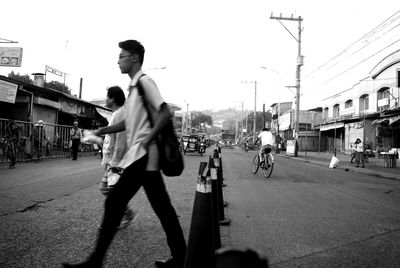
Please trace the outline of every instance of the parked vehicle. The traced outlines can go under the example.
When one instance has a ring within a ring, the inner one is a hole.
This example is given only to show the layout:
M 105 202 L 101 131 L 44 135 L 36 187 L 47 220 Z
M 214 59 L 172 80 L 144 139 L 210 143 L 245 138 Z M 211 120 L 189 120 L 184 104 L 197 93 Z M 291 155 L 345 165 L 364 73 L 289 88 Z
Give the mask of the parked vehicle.
M 202 155 L 205 151 L 206 146 L 205 145 L 204 141 L 201 141 L 199 136 L 195 134 L 193 134 L 191 135 L 182 137 L 183 143 L 183 153 L 185 154 L 188 152 L 196 152 L 201 154 Z
M 181 138 L 181 152 L 182 150 L 185 154 L 186 149 L 188 145 L 189 139 L 189 135 L 183 135 Z

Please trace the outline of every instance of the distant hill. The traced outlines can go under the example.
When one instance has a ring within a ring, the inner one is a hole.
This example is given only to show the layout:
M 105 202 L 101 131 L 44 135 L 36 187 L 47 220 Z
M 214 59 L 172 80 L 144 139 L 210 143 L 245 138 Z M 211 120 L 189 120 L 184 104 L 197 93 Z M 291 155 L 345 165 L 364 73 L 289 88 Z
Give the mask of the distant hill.
M 204 114 L 209 115 L 212 117 L 213 123 L 215 125 L 223 125 L 225 121 L 230 121 L 234 120 L 235 121 L 246 118 L 246 112 L 247 114 L 252 113 L 252 111 L 246 110 L 243 111 L 231 108 L 227 109 L 221 110 L 216 111 L 210 110 L 195 111 L 200 112 Z

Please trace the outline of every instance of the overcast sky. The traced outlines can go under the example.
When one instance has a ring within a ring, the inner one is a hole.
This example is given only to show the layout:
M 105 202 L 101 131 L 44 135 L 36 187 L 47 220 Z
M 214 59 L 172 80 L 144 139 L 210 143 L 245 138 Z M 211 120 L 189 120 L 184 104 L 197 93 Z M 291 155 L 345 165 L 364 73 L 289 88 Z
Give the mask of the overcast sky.
M 364 1 L 339 0 L 335 1 L 302 0 L 257 1 L 213 0 L 191 1 L 186 0 L 106 1 L 14 0 L 1 2 L 0 38 L 18 41 L 18 44 L 0 44 L 4 46 L 23 47 L 22 68 L 0 67 L 0 74 L 6 75 L 12 71 L 27 74 L 45 71 L 45 64 L 67 73 L 66 83 L 76 95 L 79 91 L 79 77 L 83 78 L 83 99 L 88 100 L 104 98 L 107 86 L 118 85 L 125 89 L 129 82 L 129 76 L 120 74 L 117 62 L 119 51 L 118 42 L 127 39 L 137 39 L 146 47 L 146 53 L 143 69 L 155 79 L 165 100 L 191 110 L 220 109 L 231 107 L 241 109 L 242 101 L 245 109 L 254 109 L 254 85 L 242 81 L 257 81 L 257 110 L 262 110 L 263 102 L 268 106 L 277 101 L 292 101 L 295 94 L 283 86 L 296 85 L 297 42 L 278 21 L 270 19 L 271 14 L 285 16 L 303 17 L 302 52 L 304 60 L 301 89 L 301 108 L 311 108 L 320 106 L 321 98 L 337 90 L 343 90 L 365 77 L 384 55 L 400 48 L 400 43 L 395 41 L 400 37 L 398 16 L 393 18 L 386 28 L 378 29 L 374 35 L 359 39 L 400 10 L 398 0 Z M 283 21 L 284 25 L 297 37 L 298 22 L 293 21 Z M 327 62 L 347 48 L 346 53 L 334 61 Z M 387 47 L 374 57 L 364 61 L 382 47 Z M 64 80 L 54 75 L 48 75 L 47 80 Z M 359 62 L 363 62 L 363 68 L 354 68 Z M 347 69 L 346 74 L 331 79 Z M 349 48 L 357 40 L 361 41 Z

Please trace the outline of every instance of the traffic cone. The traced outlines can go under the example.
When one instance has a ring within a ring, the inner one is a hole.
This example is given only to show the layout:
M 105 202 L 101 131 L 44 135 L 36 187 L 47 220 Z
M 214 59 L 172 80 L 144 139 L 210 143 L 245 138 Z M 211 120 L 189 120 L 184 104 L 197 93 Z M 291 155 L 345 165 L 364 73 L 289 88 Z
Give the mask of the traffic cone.
M 209 171 L 206 176 L 210 176 L 211 180 L 212 198 L 212 204 L 214 233 L 214 237 L 215 249 L 217 249 L 221 248 L 221 244 L 220 231 L 218 202 L 219 198 L 218 193 L 217 169 L 214 164 L 212 156 L 210 156 L 209 161 Z
M 214 229 L 213 224 L 211 179 L 205 175 L 209 172 L 206 170 L 207 162 L 201 162 L 200 164 L 193 208 L 192 217 L 188 240 L 188 246 L 186 255 L 184 268 L 195 268 L 212 267 L 215 249 L 214 236 Z
M 214 160 L 213 162 L 217 168 L 217 183 L 218 197 L 218 201 L 219 219 L 220 225 L 228 225 L 230 224 L 230 220 L 225 218 L 224 209 L 225 205 L 226 207 L 227 205 L 224 201 L 222 187 L 222 170 L 220 167 L 221 162 L 220 159 L 221 158 L 214 159 L 216 158 L 212 159 Z

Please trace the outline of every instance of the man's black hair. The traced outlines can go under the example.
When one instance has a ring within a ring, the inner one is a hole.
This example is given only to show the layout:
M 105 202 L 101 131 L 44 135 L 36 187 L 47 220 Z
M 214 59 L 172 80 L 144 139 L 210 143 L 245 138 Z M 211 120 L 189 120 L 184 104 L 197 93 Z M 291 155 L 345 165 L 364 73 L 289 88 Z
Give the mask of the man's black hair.
M 120 107 L 124 105 L 125 101 L 125 95 L 122 89 L 118 86 L 113 86 L 107 89 L 108 92 L 107 93 L 108 98 L 114 98 L 115 104 Z
M 132 54 L 136 54 L 139 56 L 139 60 L 142 65 L 144 60 L 145 49 L 143 45 L 138 41 L 134 40 L 127 40 L 119 43 L 119 46 L 120 48 L 129 52 Z

